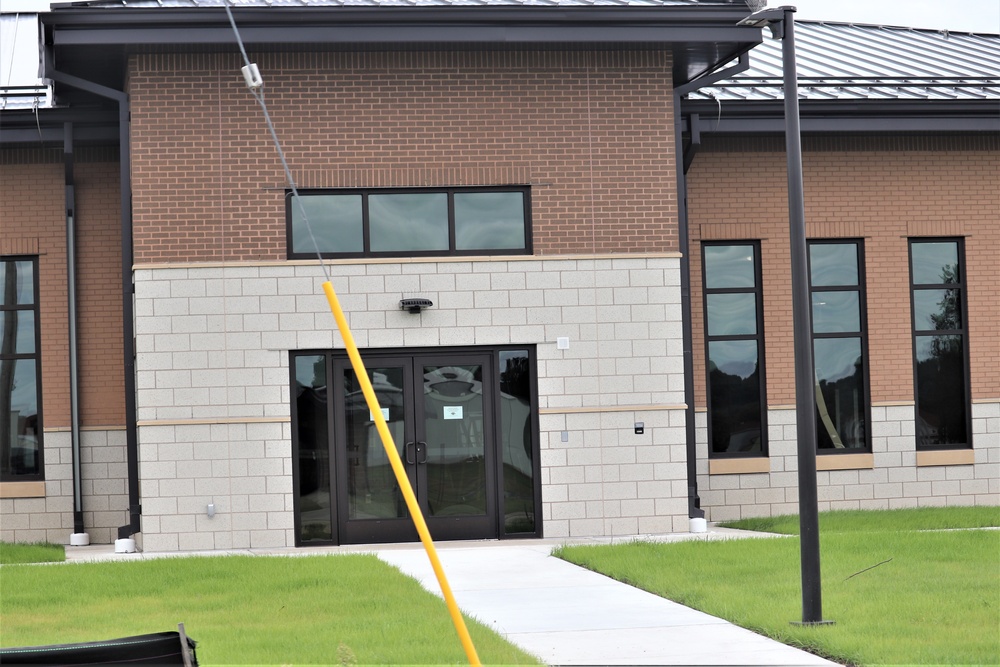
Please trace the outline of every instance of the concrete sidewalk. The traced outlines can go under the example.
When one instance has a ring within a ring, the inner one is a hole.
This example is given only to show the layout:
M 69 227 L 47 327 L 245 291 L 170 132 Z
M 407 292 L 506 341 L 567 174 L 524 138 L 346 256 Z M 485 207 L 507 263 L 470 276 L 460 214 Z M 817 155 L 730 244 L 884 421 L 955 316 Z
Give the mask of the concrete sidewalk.
M 550 556 L 552 545 L 521 542 L 516 545 L 497 542 L 466 544 L 453 543 L 438 546 L 439 557 L 460 608 L 549 665 L 829 665 L 836 664 L 736 626 L 728 622 L 640 590 Z M 440 596 L 440 590 L 426 554 L 417 544 L 415 548 L 379 549 L 378 557 L 420 581 L 425 588 Z
M 618 582 L 550 556 L 552 549 L 563 543 L 606 543 L 611 540 L 567 540 L 442 542 L 435 545 L 460 608 L 549 665 L 832 665 L 836 664 L 733 625 L 728 622 Z M 440 588 L 421 544 L 405 544 L 238 550 L 228 551 L 115 554 L 111 545 L 66 548 L 67 561 L 138 560 L 165 557 L 226 555 L 233 553 L 294 556 L 343 553 L 371 553 L 421 582 L 426 589 L 440 596 Z M 712 527 L 708 534 L 685 534 L 643 537 L 660 541 L 731 539 L 755 534 Z

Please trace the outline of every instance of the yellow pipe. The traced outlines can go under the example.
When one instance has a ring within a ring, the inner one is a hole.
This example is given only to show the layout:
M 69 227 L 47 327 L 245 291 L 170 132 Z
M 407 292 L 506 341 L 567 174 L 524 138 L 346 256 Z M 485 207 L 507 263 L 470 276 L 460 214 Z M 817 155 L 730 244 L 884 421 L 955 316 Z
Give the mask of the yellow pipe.
M 366 370 L 332 284 L 328 280 L 322 286 L 343 339 L 349 357 L 393 470 L 414 524 L 432 565 L 454 625 L 470 664 L 477 666 L 481 664 L 442 567 L 421 510 L 397 451 Z

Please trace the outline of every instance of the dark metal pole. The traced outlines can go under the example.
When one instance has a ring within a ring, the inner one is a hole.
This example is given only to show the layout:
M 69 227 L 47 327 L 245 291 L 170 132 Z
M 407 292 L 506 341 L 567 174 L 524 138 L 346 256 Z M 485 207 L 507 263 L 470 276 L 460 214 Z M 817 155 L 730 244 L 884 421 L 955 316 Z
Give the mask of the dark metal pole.
M 65 196 L 67 246 L 67 281 L 69 342 L 70 402 L 72 473 L 74 504 L 73 535 L 85 535 L 82 498 L 81 445 L 79 398 L 77 297 L 76 276 L 77 272 L 76 259 L 76 222 L 73 124 L 67 121 L 64 125 L 64 150 Z
M 822 614 L 816 461 L 816 431 L 814 365 L 811 338 L 811 309 L 809 289 L 804 204 L 800 123 L 794 37 L 794 7 L 783 7 L 784 12 L 782 41 L 789 215 L 795 373 L 800 533 L 800 550 L 802 597 L 802 624 L 823 623 Z

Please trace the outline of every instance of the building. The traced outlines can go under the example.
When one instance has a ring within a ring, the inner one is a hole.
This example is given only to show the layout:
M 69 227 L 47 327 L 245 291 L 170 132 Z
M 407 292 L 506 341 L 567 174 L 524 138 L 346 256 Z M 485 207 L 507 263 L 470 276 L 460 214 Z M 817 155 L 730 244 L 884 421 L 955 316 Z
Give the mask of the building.
M 307 2 L 243 2 L 233 10 L 302 200 L 295 204 L 264 118 L 239 69 L 244 64 L 222 1 L 108 2 L 62 4 L 36 17 L 4 16 L 4 29 L 41 35 L 43 77 L 6 94 L 0 129 L 5 386 L 11 407 L 0 488 L 3 539 L 63 541 L 84 531 L 99 543 L 133 535 L 150 551 L 395 541 L 415 538 L 319 285 L 331 274 L 435 538 L 450 539 L 630 535 L 684 531 L 702 511 L 711 519 L 796 511 L 783 151 L 777 46 L 755 29 L 735 25 L 750 12 L 743 2 L 662 0 L 625 5 L 562 0 L 550 6 Z M 1000 37 L 802 23 L 803 103 L 804 155 L 819 394 L 821 508 L 997 503 L 1000 493 L 1000 339 L 992 284 L 999 241 Z M 895 55 L 907 47 L 941 56 L 919 71 Z

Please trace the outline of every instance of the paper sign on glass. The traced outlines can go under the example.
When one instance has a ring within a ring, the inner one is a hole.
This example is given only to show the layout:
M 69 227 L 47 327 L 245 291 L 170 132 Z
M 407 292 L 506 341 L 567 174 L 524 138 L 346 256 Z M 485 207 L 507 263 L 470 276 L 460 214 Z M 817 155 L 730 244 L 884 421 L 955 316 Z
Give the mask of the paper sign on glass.
M 384 407 L 379 409 L 380 410 L 385 421 L 389 421 L 389 415 L 390 413 L 389 408 Z M 374 422 L 374 418 L 373 413 L 369 410 L 369 421 Z
M 463 419 L 463 406 L 443 406 L 443 420 L 459 420 Z

